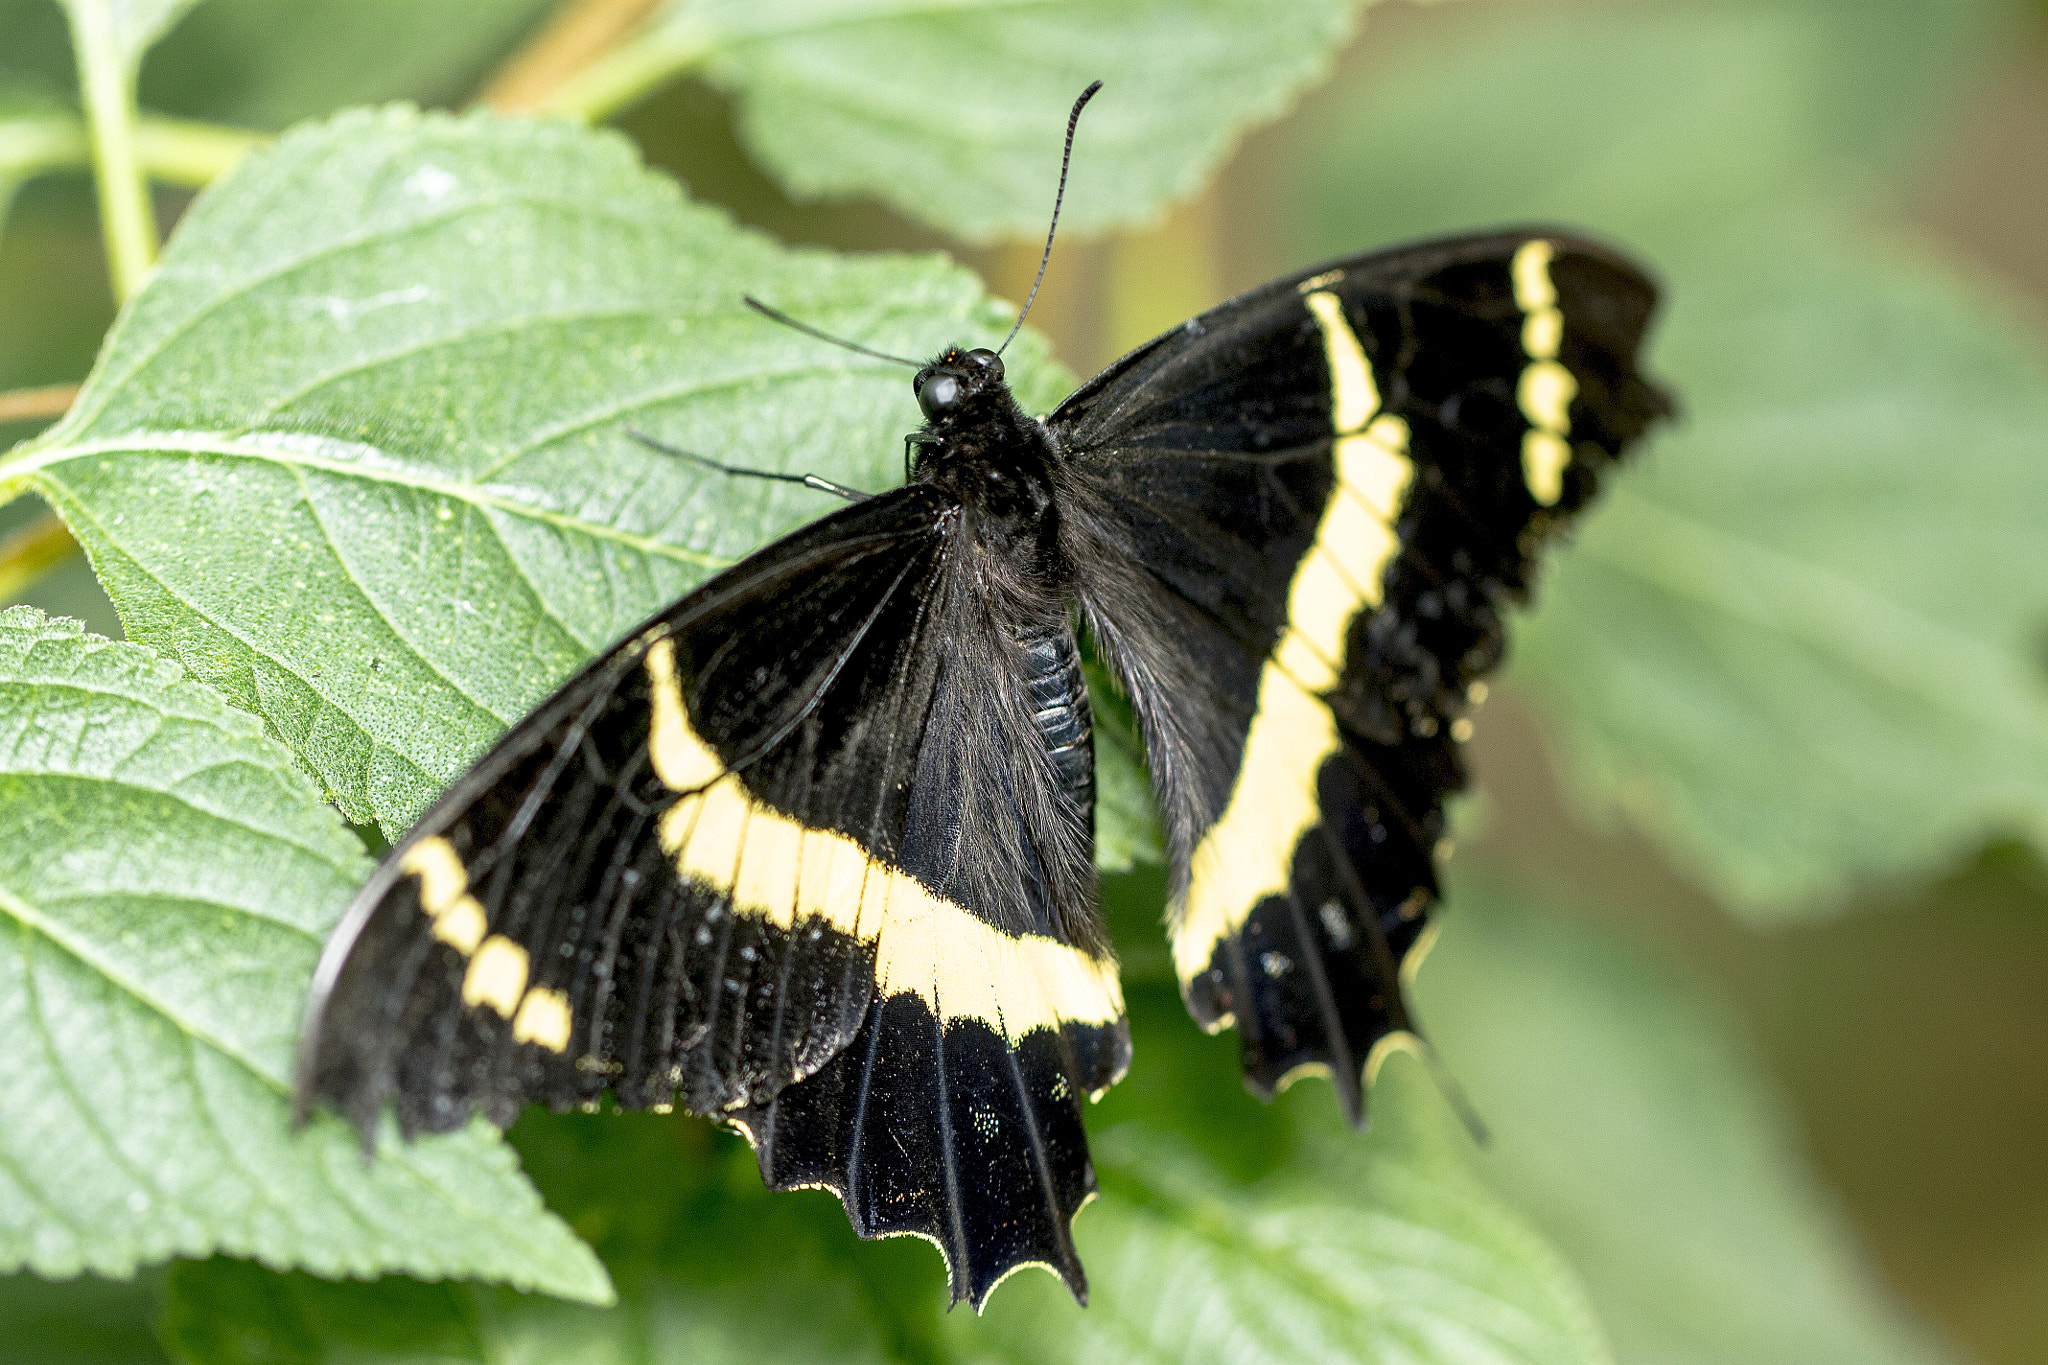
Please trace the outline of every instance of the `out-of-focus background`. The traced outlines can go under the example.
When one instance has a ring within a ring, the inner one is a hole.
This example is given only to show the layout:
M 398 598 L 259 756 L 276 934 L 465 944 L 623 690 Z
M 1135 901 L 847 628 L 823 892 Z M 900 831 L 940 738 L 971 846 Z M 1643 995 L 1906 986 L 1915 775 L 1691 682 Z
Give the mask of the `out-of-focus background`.
M 1243 138 L 1215 176 L 1149 228 L 1061 239 L 1031 320 L 1077 375 L 1238 290 L 1319 259 L 1459 226 L 1558 220 L 1614 239 L 1661 270 L 1670 295 L 1651 363 L 1679 394 L 1684 415 L 1642 458 L 1646 497 L 1714 470 L 1711 501 L 1786 558 L 1785 596 L 1704 601 L 1755 637 L 1672 618 L 1667 601 L 1703 602 L 1685 574 L 1724 541 L 1660 538 L 1680 586 L 1616 583 L 1594 529 L 1567 553 L 1476 728 L 1476 792 L 1461 809 L 1445 949 L 1419 988 L 1426 1023 L 1483 1112 L 1533 1116 L 1480 1159 L 1581 1273 L 1623 1360 L 2048 1360 L 2048 886 L 2034 812 L 1944 772 L 1940 749 L 1844 755 L 1806 747 L 1855 706 L 1871 714 L 1843 731 L 1883 741 L 1890 705 L 1852 679 L 1825 693 L 1807 680 L 1854 670 L 1814 641 L 1833 625 L 1934 697 L 1975 685 L 1934 634 L 1889 630 L 1843 565 L 1863 564 L 1928 618 L 1990 624 L 2030 666 L 2034 706 L 2048 713 L 2048 505 L 1990 510 L 2000 529 L 1974 543 L 1970 516 L 1997 463 L 2048 459 L 2048 5 L 1886 0 L 1384 0 L 1295 108 Z M 1039 244 L 963 245 L 872 201 L 793 202 L 745 151 L 726 97 L 688 79 L 655 92 L 615 122 L 693 193 L 792 244 L 951 251 L 1013 300 L 1028 288 Z M 547 7 L 505 4 L 502 34 L 455 69 L 429 69 L 378 47 L 375 24 L 339 24 L 327 52 L 357 69 L 388 60 L 388 80 L 325 91 L 247 66 L 262 42 L 230 28 L 262 7 L 200 5 L 150 60 L 142 91 L 153 108 L 265 127 L 372 96 L 461 103 Z M 0 392 L 81 381 L 112 313 L 90 184 L 81 174 L 28 181 L 0 236 Z M 1634 660 L 1719 665 L 1716 687 L 1573 677 L 1609 663 L 1578 634 L 1601 619 L 1643 633 Z M 83 559 L 74 553 L 9 597 L 119 631 Z M 1117 883 L 1120 946 L 1142 975 L 1158 887 L 1141 871 Z M 10 3 L 0 41 L 25 51 L 63 24 L 53 5 Z M 1729 740 L 1720 688 L 1757 702 L 1754 732 Z M 1798 545 L 1842 551 L 1809 581 L 1795 575 Z M 29 499 L 0 510 L 0 534 L 35 523 Z M 1643 736 L 1665 722 L 1685 738 L 1652 755 Z M 1498 1045 L 1499 1031 L 1527 1035 L 1526 1066 Z M 34 433 L 33 418 L 0 427 L 0 445 Z M 1143 1071 L 1111 1104 L 1145 1103 Z M 1755 769 L 1775 754 L 1796 790 Z M 1590 1144 L 1569 1162 L 1535 1146 Z M 1704 1186 L 1673 1181 L 1668 1162 L 1702 1174 Z M 1925 838 L 1906 815 L 1924 791 Z M 159 193 L 166 223 L 183 196 Z

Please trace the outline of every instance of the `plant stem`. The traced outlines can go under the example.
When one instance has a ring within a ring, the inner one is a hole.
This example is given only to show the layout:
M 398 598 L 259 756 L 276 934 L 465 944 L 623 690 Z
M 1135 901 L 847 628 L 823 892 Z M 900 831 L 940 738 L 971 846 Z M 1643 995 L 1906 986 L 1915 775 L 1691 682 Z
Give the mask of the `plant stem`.
M 138 289 L 154 259 L 159 240 L 148 188 L 136 153 L 135 62 L 119 45 L 108 0 L 74 0 L 68 5 L 94 163 L 103 229 L 115 297 L 123 302 Z
M 12 603 L 22 589 L 77 550 L 77 545 L 59 518 L 52 513 L 46 513 L 35 521 L 0 539 L 0 604 Z
M 90 150 L 82 125 L 68 114 L 51 113 L 0 120 L 0 184 L 16 183 L 47 170 L 84 163 L 89 156 Z
M 136 148 L 140 163 L 152 178 L 183 187 L 200 188 L 232 168 L 243 156 L 271 140 L 268 134 L 229 126 L 143 114 L 136 129 Z
M 683 19 L 661 22 L 582 69 L 533 106 L 535 112 L 567 115 L 591 122 L 601 121 L 640 100 L 673 77 L 701 63 L 713 51 L 713 34 L 706 28 Z
M 500 65 L 482 87 L 476 101 L 504 112 L 527 112 L 540 107 L 564 85 L 630 39 L 658 6 L 660 0 L 564 0 L 531 38 Z
M 77 384 L 58 384 L 0 393 L 0 423 L 45 419 L 52 420 L 62 416 L 69 408 L 79 392 Z
M 152 179 L 190 188 L 201 188 L 233 166 L 245 153 L 269 142 L 269 134 L 241 128 L 143 113 L 135 129 L 135 151 L 142 168 Z M 39 174 L 92 164 L 92 147 L 83 122 L 66 112 L 0 120 L 0 186 L 23 181 Z

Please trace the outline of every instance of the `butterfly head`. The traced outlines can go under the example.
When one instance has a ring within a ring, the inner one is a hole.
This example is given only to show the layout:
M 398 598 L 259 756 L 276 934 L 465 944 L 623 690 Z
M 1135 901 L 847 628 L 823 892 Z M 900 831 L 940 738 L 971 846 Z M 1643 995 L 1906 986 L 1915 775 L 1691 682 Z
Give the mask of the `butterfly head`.
M 921 368 L 913 378 L 913 390 L 922 411 L 929 422 L 936 426 L 948 425 L 979 407 L 975 400 L 992 390 L 1005 390 L 1003 361 L 995 352 L 982 348 L 963 351 L 956 347 L 950 347 L 931 363 Z

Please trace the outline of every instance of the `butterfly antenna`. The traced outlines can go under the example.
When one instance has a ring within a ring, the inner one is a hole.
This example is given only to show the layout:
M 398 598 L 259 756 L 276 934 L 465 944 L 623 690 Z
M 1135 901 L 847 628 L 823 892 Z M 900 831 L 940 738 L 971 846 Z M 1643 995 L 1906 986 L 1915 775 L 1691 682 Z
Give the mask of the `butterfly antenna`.
M 892 355 L 834 336 L 791 317 L 747 294 L 743 299 L 746 305 L 767 318 L 824 342 L 870 357 L 916 369 L 921 367 L 921 362 Z
M 1078 119 L 1087 103 L 1102 87 L 1102 81 L 1096 80 L 1083 91 L 1072 107 L 1067 127 L 1056 200 L 1046 242 L 1032 287 L 1011 331 L 997 351 L 999 356 L 1019 332 L 1034 301 L 1046 270 L 1061 209 Z

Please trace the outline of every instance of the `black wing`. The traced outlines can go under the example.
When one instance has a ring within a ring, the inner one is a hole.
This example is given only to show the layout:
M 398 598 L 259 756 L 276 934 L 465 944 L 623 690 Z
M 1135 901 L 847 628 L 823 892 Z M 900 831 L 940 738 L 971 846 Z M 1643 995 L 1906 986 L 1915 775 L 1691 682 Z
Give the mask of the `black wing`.
M 1173 951 L 1189 1009 L 1206 1028 L 1238 1027 L 1248 1083 L 1268 1096 L 1303 1070 L 1329 1072 L 1354 1123 L 1362 1118 L 1360 1075 L 1377 1040 L 1407 1026 L 1400 972 L 1437 894 L 1434 861 L 1445 796 L 1462 786 L 1463 711 L 1504 651 L 1502 608 L 1527 596 L 1538 550 L 1593 497 L 1604 474 L 1669 403 L 1635 368 L 1656 293 L 1641 271 L 1602 247 L 1556 232 L 1520 232 L 1424 243 L 1307 270 L 1234 299 L 1128 355 L 1064 403 L 1048 422 L 1072 460 L 1068 533 L 1089 624 L 1142 720 L 1176 870 Z
M 513 728 L 393 849 L 342 920 L 317 969 L 299 1056 L 298 1107 L 333 1102 L 368 1136 L 389 1098 L 406 1133 L 449 1131 L 477 1109 L 502 1126 L 535 1099 L 561 1110 L 611 1092 L 624 1108 L 683 1106 L 736 1123 L 754 1140 L 771 1186 L 826 1185 L 840 1192 L 859 1234 L 923 1233 L 946 1251 L 956 1295 L 976 1298 L 1018 1262 L 1046 1262 L 1081 1290 L 1068 1222 L 1094 1187 L 1077 1102 L 1120 1075 L 1127 1048 L 1114 964 L 1100 947 L 1062 932 L 1071 910 L 1019 897 L 997 906 L 963 896 L 958 864 L 996 856 L 922 813 L 990 802 L 986 769 L 962 765 L 942 723 L 961 698 L 1018 690 L 963 598 L 953 498 L 916 486 L 861 502 L 760 551 L 645 624 Z M 1010 863 L 1073 853 L 1026 821 L 1010 822 Z M 1027 760 L 1008 770 L 1023 790 L 1042 778 Z

